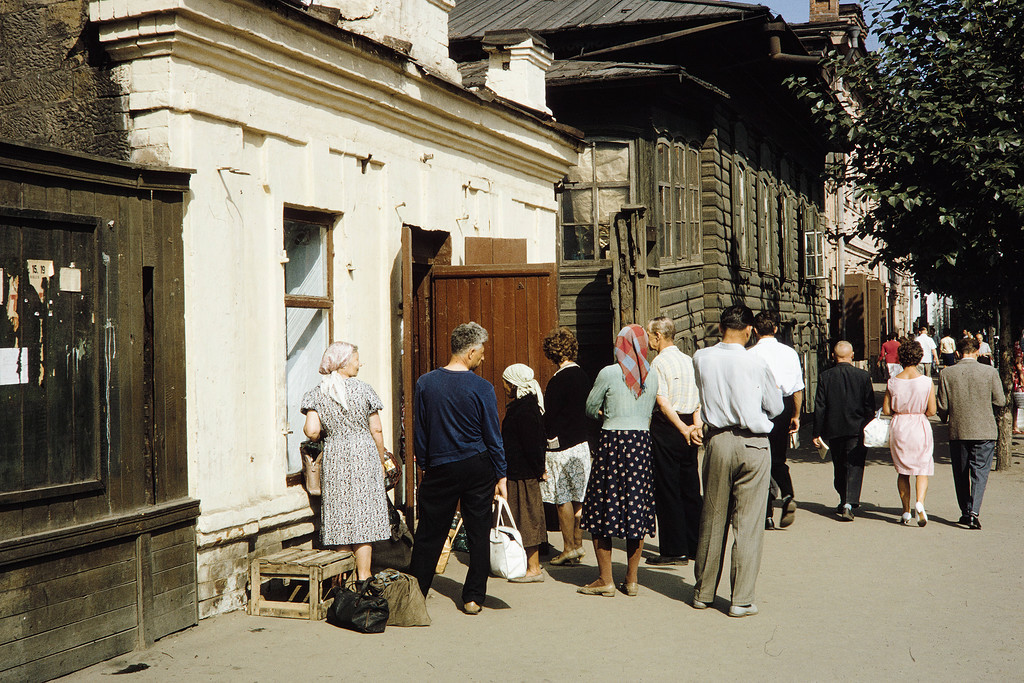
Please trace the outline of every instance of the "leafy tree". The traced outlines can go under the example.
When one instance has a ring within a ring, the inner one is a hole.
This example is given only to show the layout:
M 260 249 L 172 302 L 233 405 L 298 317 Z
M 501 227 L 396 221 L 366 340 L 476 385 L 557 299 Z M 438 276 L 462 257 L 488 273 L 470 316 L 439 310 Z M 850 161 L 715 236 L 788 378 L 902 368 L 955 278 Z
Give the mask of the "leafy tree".
M 792 79 L 798 94 L 806 98 L 846 153 L 845 166 L 834 170 L 857 188 L 870 207 L 859 230 L 880 240 L 880 259 L 910 270 L 922 288 L 998 311 L 1004 386 L 1009 389 L 1010 348 L 1024 299 L 1024 0 L 890 0 L 876 9 L 873 30 L 880 47 L 861 60 L 833 58 L 826 68 L 843 90 L 854 93 L 854 106 L 844 107 L 838 100 L 822 98 L 808 79 Z M 1000 418 L 999 468 L 1010 467 L 1010 412 L 1005 408 Z

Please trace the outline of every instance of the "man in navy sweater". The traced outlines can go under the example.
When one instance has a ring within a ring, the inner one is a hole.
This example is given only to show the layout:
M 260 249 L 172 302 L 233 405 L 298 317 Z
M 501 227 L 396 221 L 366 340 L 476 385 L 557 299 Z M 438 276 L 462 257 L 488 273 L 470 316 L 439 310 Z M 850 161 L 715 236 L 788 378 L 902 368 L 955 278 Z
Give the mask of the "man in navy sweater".
M 486 585 L 490 567 L 488 534 L 491 523 L 491 504 L 495 496 L 507 497 L 506 464 L 499 424 L 495 390 L 492 384 L 474 373 L 484 360 L 484 345 L 488 338 L 486 330 L 474 321 L 457 326 L 451 336 L 451 356 L 449 364 L 421 376 L 416 383 L 414 398 L 414 448 L 417 464 L 423 475 L 418 494 L 419 515 L 409 572 L 417 579 L 424 596 L 428 593 L 442 548 L 458 503 L 461 510 L 469 548 L 470 562 L 462 593 L 463 611 L 468 614 L 479 614 L 486 595 Z

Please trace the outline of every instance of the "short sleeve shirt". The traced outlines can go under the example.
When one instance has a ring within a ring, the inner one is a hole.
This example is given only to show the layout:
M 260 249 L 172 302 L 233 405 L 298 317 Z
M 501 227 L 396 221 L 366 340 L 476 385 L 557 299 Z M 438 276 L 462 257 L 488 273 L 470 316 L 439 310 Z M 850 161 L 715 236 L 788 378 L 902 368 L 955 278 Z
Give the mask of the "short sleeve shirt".
M 749 353 L 756 355 L 766 362 L 775 378 L 778 387 L 785 398 L 805 388 L 799 356 L 794 349 L 780 342 L 775 337 L 764 337 L 753 347 L 749 349 Z
M 933 359 L 932 353 L 937 349 L 933 339 L 927 335 L 921 335 L 914 340 L 921 346 L 923 353 L 922 364 L 928 363 L 932 363 Z
M 666 398 L 674 411 L 680 414 L 692 414 L 699 406 L 699 397 L 697 388 L 694 378 L 693 360 L 674 345 L 662 350 L 654 360 L 652 366 L 658 375 L 658 395 Z

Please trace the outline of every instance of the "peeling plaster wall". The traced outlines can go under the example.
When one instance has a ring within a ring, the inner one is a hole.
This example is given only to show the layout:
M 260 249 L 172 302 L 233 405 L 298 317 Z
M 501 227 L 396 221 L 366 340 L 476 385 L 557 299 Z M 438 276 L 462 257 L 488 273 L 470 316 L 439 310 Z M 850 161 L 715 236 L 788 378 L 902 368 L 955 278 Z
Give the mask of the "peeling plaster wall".
M 526 238 L 529 262 L 554 261 L 556 203 L 553 186 L 576 158 L 573 142 L 538 122 L 425 77 L 414 65 L 386 50 L 368 51 L 314 23 L 258 12 L 246 0 L 150 0 L 148 17 L 141 20 L 108 0 L 91 4 L 101 37 L 128 87 L 133 159 L 195 168 L 184 221 L 189 465 L 190 494 L 203 502 L 198 525 L 200 616 L 207 616 L 244 605 L 247 559 L 285 545 L 309 541 L 312 515 L 302 487 L 286 486 L 286 368 L 282 217 L 286 206 L 326 213 L 334 219 L 334 339 L 357 343 L 365 366 L 359 376 L 376 389 L 384 403 L 385 444 L 394 449 L 400 405 L 400 253 L 402 224 L 451 232 L 454 263 L 462 263 L 466 236 Z

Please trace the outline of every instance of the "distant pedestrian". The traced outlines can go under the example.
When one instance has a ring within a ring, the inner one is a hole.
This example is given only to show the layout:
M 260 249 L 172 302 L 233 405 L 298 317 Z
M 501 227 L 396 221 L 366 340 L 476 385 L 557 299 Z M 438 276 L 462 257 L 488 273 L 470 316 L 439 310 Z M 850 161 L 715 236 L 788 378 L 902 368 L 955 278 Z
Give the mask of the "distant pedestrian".
M 956 343 L 950 335 L 948 328 L 939 342 L 939 347 L 940 359 L 943 367 L 949 367 L 956 364 L 958 358 L 956 348 Z
M 748 351 L 765 361 L 771 370 L 783 397 L 784 409 L 773 421 L 773 427 L 769 437 L 771 456 L 771 479 L 780 490 L 782 511 L 779 526 L 785 528 L 793 523 L 797 506 L 794 489 L 786 458 L 791 434 L 798 433 L 803 402 L 804 382 L 799 356 L 793 348 L 780 342 L 776 338 L 780 323 L 779 315 L 771 311 L 763 311 L 754 318 L 754 328 L 759 338 L 757 344 Z M 770 489 L 767 497 L 765 529 L 775 529 L 773 514 L 775 503 L 774 493 Z
M 885 363 L 888 375 L 887 379 L 898 375 L 903 369 L 899 362 L 898 355 L 898 351 L 900 344 L 897 333 L 891 331 L 887 337 L 887 341 L 882 344 L 879 359 Z
M 898 475 L 897 486 L 903 507 L 901 524 L 908 525 L 913 517 L 911 513 L 911 475 L 916 478 L 916 502 L 914 506 L 919 526 L 926 526 L 928 519 L 924 506 L 928 483 L 928 477 L 934 475 L 934 438 L 928 418 L 936 414 L 936 402 L 934 386 L 930 378 L 920 373 L 918 369 L 922 356 L 922 346 L 916 340 L 903 343 L 899 350 L 899 359 L 905 370 L 888 381 L 882 409 L 884 415 L 894 415 L 890 428 L 890 453 Z
M 955 366 L 944 371 L 940 377 L 937 403 L 938 415 L 949 422 L 949 448 L 955 488 L 961 515 L 958 523 L 973 529 L 981 529 L 979 514 L 993 458 L 998 429 L 993 409 L 1002 407 L 1006 401 L 998 371 L 994 368 L 980 364 L 978 360 L 979 352 L 977 340 L 966 337 L 959 342 L 959 351 L 962 358 Z
M 545 467 L 546 442 L 543 419 L 544 403 L 539 384 L 535 379 L 533 370 L 525 364 L 517 363 L 507 367 L 502 374 L 503 385 L 508 402 L 501 429 L 502 438 L 507 464 L 507 484 L 509 508 L 520 532 L 527 556 L 527 570 L 525 576 L 508 579 L 514 583 L 531 583 L 544 581 L 544 575 L 539 562 L 539 546 L 548 539 L 541 490 L 541 479 L 546 478 Z
M 992 350 L 989 344 L 985 342 L 982 333 L 978 332 L 976 338 L 979 347 L 978 356 L 978 361 L 986 365 L 992 365 Z
M 834 471 L 834 486 L 840 497 L 840 503 L 836 510 L 837 516 L 846 521 L 854 521 L 853 509 L 859 507 L 866 453 L 863 441 L 863 427 L 873 419 L 875 408 L 874 394 L 869 373 L 853 366 L 854 354 L 852 345 L 846 341 L 839 341 L 834 348 L 835 366 L 822 372 L 819 377 L 814 407 L 813 442 L 819 449 L 825 442 L 831 453 Z
M 1016 342 L 1015 345 L 1012 375 L 1013 417 L 1013 423 L 1012 432 L 1015 434 L 1024 434 L 1024 353 L 1021 342 Z
M 507 497 L 506 462 L 500 431 L 495 390 L 489 382 L 475 374 L 485 358 L 486 329 L 474 322 L 458 325 L 451 334 L 451 356 L 448 364 L 423 375 L 417 380 L 414 397 L 414 445 L 417 465 L 423 472 L 418 494 L 419 515 L 409 572 L 417 579 L 424 595 L 428 594 L 442 548 L 456 510 L 460 505 L 469 549 L 469 566 L 462 592 L 462 610 L 468 614 L 479 614 L 483 605 L 490 566 L 488 532 L 491 525 L 491 505 L 496 496 Z
M 602 420 L 599 444 L 595 454 L 581 521 L 582 528 L 591 532 L 599 571 L 598 579 L 576 590 L 580 594 L 614 597 L 617 589 L 613 582 L 611 558 L 613 537 L 626 540 L 627 566 L 624 580 L 617 588 L 626 595 L 636 596 L 638 588 L 638 567 L 642 552 L 644 536 L 654 536 L 655 528 L 650 422 L 658 391 L 658 376 L 651 372 L 646 356 L 648 345 L 645 329 L 638 325 L 626 325 L 617 336 L 614 349 L 616 363 L 605 367 L 599 372 L 586 403 L 588 417 Z
M 649 321 L 647 327 L 650 349 L 658 354 L 651 364 L 658 377 L 657 403 L 651 422 L 651 433 L 654 462 L 655 507 L 658 527 L 659 555 L 647 559 L 647 564 L 658 566 L 683 565 L 696 553 L 702 504 L 698 466 L 698 447 L 693 435 L 703 427 L 698 411 L 700 406 L 691 357 L 681 351 L 674 342 L 675 326 L 670 318 L 662 316 Z
M 756 581 L 761 561 L 764 533 L 762 514 L 769 487 L 771 463 L 768 435 L 773 429 L 772 419 L 783 412 L 782 394 L 768 365 L 762 358 L 745 350 L 753 328 L 754 315 L 745 305 L 734 305 L 722 311 L 719 325 L 722 341 L 714 346 L 698 350 L 694 355 L 695 376 L 705 425 L 703 471 L 705 494 L 695 566 L 694 609 L 705 609 L 713 602 L 720 579 L 730 525 L 732 529 L 730 616 L 739 617 L 757 614 L 758 610 L 754 602 Z
M 922 354 L 918 369 L 921 374 L 931 378 L 932 373 L 933 364 L 938 365 L 937 347 L 934 341 L 930 335 L 927 326 L 921 326 L 919 330 L 919 336 L 914 339 L 920 346 L 922 350 Z
M 583 546 L 583 534 L 580 524 L 583 504 L 591 470 L 591 452 L 589 442 L 597 424 L 586 416 L 586 401 L 593 384 L 586 372 L 577 364 L 578 342 L 571 330 L 562 326 L 547 335 L 542 344 L 544 355 L 559 367 L 546 386 L 546 409 L 544 417 L 547 440 L 546 468 L 547 478 L 540 483 L 543 501 L 555 505 L 563 541 L 563 551 L 549 561 L 551 565 L 579 564 L 585 553 Z

